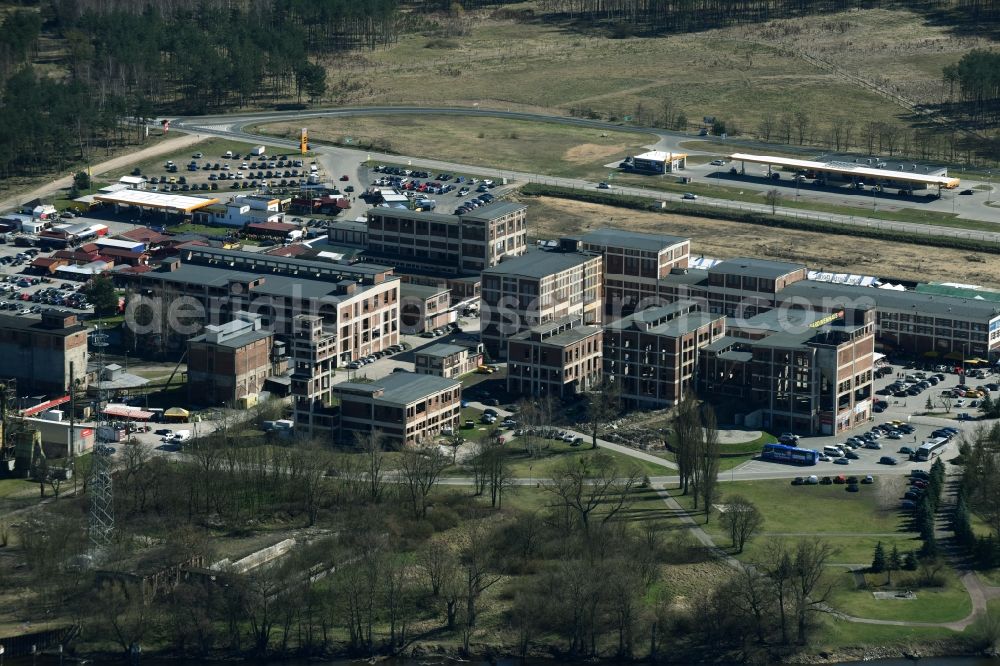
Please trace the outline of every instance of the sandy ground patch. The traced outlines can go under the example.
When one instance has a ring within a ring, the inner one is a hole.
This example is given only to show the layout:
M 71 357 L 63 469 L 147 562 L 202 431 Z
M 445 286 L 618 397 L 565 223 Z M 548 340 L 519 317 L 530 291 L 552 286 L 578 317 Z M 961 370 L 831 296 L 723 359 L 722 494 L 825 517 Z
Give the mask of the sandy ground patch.
M 600 160 L 619 154 L 628 150 L 629 146 L 622 144 L 608 145 L 604 145 L 589 143 L 585 143 L 570 148 L 565 151 L 563 155 L 564 160 L 576 163 L 588 163 Z

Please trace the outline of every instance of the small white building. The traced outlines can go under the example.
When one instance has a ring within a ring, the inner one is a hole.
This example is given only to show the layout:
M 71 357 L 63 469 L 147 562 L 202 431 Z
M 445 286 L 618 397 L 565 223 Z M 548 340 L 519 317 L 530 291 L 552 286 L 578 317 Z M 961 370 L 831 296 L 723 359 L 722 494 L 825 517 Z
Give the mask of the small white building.
M 122 176 L 119 180 L 119 184 L 125 185 L 129 189 L 145 190 L 146 186 L 147 180 L 144 176 L 133 176 L 129 175 L 127 176 Z
M 32 217 L 36 220 L 48 220 L 57 217 L 58 212 L 54 205 L 47 204 L 43 204 L 34 207 L 32 210 Z

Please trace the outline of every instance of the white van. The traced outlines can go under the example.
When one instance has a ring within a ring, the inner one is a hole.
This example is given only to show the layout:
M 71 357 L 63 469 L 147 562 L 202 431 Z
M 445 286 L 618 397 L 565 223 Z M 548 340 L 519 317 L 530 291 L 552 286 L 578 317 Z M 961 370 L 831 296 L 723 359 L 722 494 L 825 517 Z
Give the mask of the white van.
M 824 454 L 833 458 L 838 458 L 843 455 L 843 451 L 839 447 L 835 446 L 824 446 L 823 450 Z

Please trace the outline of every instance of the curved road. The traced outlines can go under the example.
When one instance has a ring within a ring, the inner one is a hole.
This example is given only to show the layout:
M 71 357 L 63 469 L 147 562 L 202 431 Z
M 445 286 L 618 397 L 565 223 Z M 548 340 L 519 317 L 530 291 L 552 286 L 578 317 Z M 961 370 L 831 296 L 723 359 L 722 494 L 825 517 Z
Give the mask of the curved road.
M 682 147 L 681 142 L 697 140 L 697 136 L 657 128 L 628 126 L 596 120 L 522 112 L 473 108 L 399 106 L 395 107 L 363 107 L 298 111 L 281 111 L 228 115 L 171 118 L 171 127 L 182 131 L 292 148 L 298 148 L 298 141 L 256 134 L 245 130 L 250 125 L 287 120 L 305 120 L 313 118 L 407 115 L 441 115 L 490 117 L 524 121 L 545 122 L 599 129 L 648 133 L 658 138 L 650 149 L 698 154 L 717 154 L 713 152 Z M 467 165 L 439 160 L 314 144 L 314 151 L 332 161 L 322 160 L 332 173 L 356 171 L 365 159 L 388 162 L 405 162 L 428 169 L 463 172 L 478 175 L 506 177 L 525 182 L 534 182 L 578 189 L 594 190 L 596 183 L 580 179 L 554 177 L 543 174 Z M 883 220 L 857 215 L 815 213 L 799 208 L 777 206 L 775 211 L 787 216 L 831 222 L 847 226 L 884 229 L 911 234 L 927 234 L 956 236 L 1000 244 L 1000 231 L 973 231 L 908 222 Z M 771 213 L 770 207 L 764 203 L 741 203 L 725 199 L 703 196 L 685 203 L 694 206 L 707 206 L 765 213 Z M 975 205 L 977 201 L 963 199 L 959 217 L 1000 223 L 1000 209 Z M 681 196 L 660 190 L 637 187 L 614 187 L 611 192 L 657 200 L 682 201 Z M 771 188 L 774 184 L 742 179 L 730 184 L 756 190 Z M 767 144 L 727 138 L 726 143 L 735 147 L 767 149 Z M 825 192 L 809 192 L 812 197 L 821 196 L 835 203 L 845 196 L 857 203 L 856 196 Z M 928 206 L 946 213 L 947 203 L 939 201 Z M 897 207 L 899 202 L 883 196 L 882 206 Z M 694 165 L 689 170 L 696 179 L 703 175 Z M 789 146 L 780 146 L 781 152 L 789 152 Z

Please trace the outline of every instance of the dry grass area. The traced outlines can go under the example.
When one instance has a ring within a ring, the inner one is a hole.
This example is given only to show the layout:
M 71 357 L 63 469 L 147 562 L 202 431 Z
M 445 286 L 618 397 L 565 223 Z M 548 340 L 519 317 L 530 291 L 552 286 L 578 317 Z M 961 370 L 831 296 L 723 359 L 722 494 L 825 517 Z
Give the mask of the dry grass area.
M 871 275 L 888 278 L 927 281 L 953 281 L 961 275 L 961 282 L 1000 287 L 1000 255 L 982 254 L 867 239 L 858 242 L 844 236 L 831 236 L 818 233 L 767 228 L 748 224 L 703 218 L 645 212 L 547 197 L 524 199 L 530 205 L 529 220 L 534 237 L 547 238 L 608 226 L 638 231 L 670 234 L 692 238 L 692 254 L 721 258 L 744 256 L 805 263 L 811 268 Z
M 446 115 L 381 115 L 367 118 L 317 118 L 308 120 L 311 141 L 366 147 L 416 157 L 424 157 L 466 164 L 565 176 L 593 177 L 602 176 L 608 171 L 602 165 L 645 150 L 657 141 L 655 136 L 639 132 L 613 131 L 553 123 L 522 121 L 485 117 L 465 117 Z M 260 126 L 261 131 L 278 136 L 296 136 L 303 122 L 296 120 Z
M 992 42 L 984 35 L 955 35 L 951 28 L 928 21 L 922 13 L 907 10 L 865 9 L 820 17 L 797 18 L 773 22 L 765 25 L 733 29 L 733 33 L 747 39 L 810 54 L 835 63 L 844 70 L 876 83 L 888 85 L 895 91 L 915 101 L 926 103 L 940 103 L 948 94 L 949 88 L 942 78 L 942 68 L 959 60 L 964 53 L 977 48 L 989 48 Z
M 801 57 L 804 52 L 838 63 L 842 68 L 923 102 L 940 102 L 945 91 L 940 67 L 958 60 L 966 51 L 986 43 L 984 38 L 955 37 L 948 28 L 932 25 L 920 13 L 901 10 L 863 10 L 655 38 L 636 37 L 617 39 L 581 34 L 553 22 L 502 18 L 522 9 L 540 14 L 540 8 L 527 2 L 505 7 L 503 12 L 488 10 L 465 12 L 460 18 L 441 14 L 427 16 L 448 38 L 435 37 L 432 31 L 405 34 L 388 49 L 342 57 L 329 64 L 336 94 L 333 101 L 342 104 L 411 104 L 473 106 L 562 112 L 591 110 L 608 118 L 631 116 L 634 122 L 649 123 L 661 119 L 665 102 L 684 113 L 692 124 L 709 114 L 729 121 L 729 127 L 755 133 L 763 116 L 805 111 L 821 133 L 837 115 L 856 119 L 856 127 L 866 120 L 905 125 L 904 110 L 826 68 L 811 64 Z

